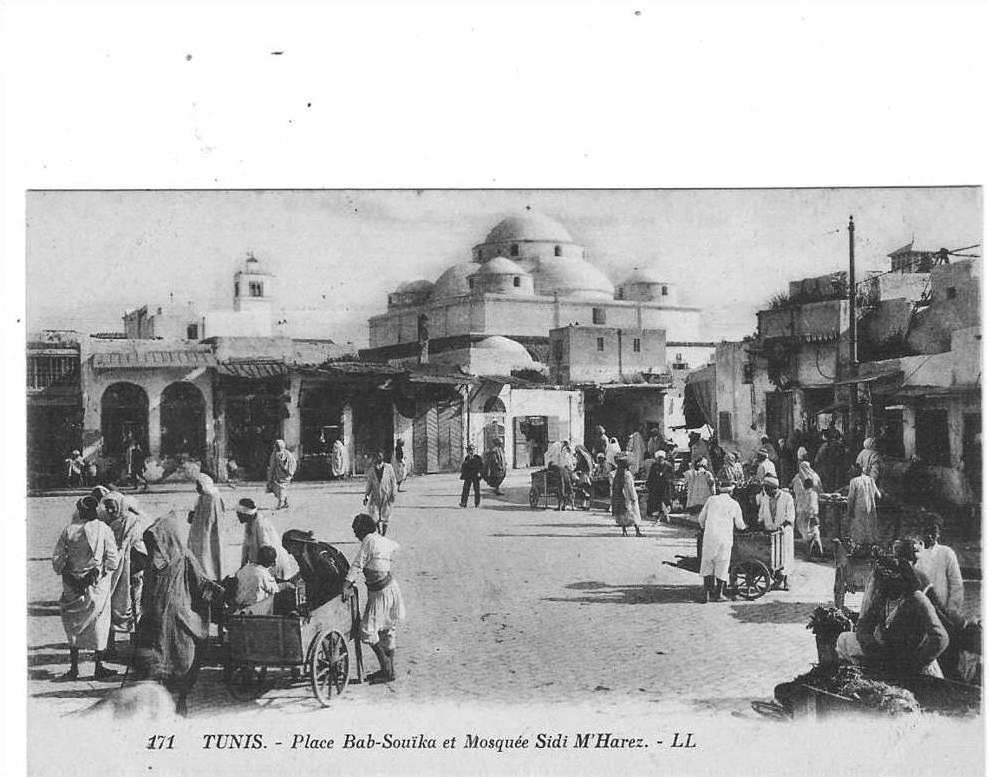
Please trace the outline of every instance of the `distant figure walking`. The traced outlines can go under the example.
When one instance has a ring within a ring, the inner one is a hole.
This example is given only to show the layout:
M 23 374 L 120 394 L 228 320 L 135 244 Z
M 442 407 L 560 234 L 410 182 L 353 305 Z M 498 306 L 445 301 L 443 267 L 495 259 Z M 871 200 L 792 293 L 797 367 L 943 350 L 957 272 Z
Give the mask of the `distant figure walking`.
M 480 500 L 480 481 L 484 465 L 481 457 L 477 455 L 473 445 L 467 445 L 466 450 L 466 455 L 462 465 L 460 478 L 463 482 L 460 504 L 461 508 L 466 508 L 471 487 L 474 491 L 474 506 L 479 508 Z
M 503 446 L 503 441 L 497 437 L 493 442 L 491 447 L 485 454 L 483 476 L 489 486 L 493 488 L 496 495 L 501 495 L 500 486 L 507 474 L 507 462 Z
M 336 479 L 344 477 L 347 473 L 348 466 L 346 449 L 341 438 L 337 438 L 332 445 L 330 455 L 330 470 L 331 478 Z
M 404 440 L 398 439 L 395 443 L 392 461 L 392 467 L 394 471 L 396 480 L 397 491 L 402 491 L 402 484 L 407 478 L 407 470 L 405 461 L 404 446 Z
M 611 497 L 612 514 L 617 525 L 621 527 L 623 536 L 628 536 L 627 528 L 633 525 L 637 537 L 646 536 L 641 533 L 639 526 L 640 516 L 638 498 L 629 464 L 629 457 L 625 454 L 619 454 L 616 458 L 617 470 L 612 484 Z
M 287 491 L 296 471 L 297 461 L 295 457 L 287 448 L 284 440 L 279 439 L 274 442 L 274 448 L 269 459 L 267 471 L 267 485 L 268 491 L 274 494 L 277 500 L 276 509 L 283 509 L 288 507 Z
M 398 488 L 396 477 L 392 465 L 384 461 L 384 453 L 379 450 L 375 454 L 372 466 L 368 469 L 363 504 L 368 507 L 369 512 L 377 521 L 379 533 L 384 536 L 387 532 L 393 505 L 396 499 Z

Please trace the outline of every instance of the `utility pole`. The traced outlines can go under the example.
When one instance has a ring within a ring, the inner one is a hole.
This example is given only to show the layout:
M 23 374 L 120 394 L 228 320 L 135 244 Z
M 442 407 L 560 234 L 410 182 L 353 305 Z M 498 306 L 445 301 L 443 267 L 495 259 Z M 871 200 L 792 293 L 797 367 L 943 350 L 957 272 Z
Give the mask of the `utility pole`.
M 854 377 L 857 373 L 858 356 L 857 351 L 857 336 L 856 285 L 854 239 L 855 227 L 853 217 L 850 216 L 848 225 L 849 241 L 849 281 L 848 296 L 850 320 L 849 325 L 849 334 L 850 376 Z

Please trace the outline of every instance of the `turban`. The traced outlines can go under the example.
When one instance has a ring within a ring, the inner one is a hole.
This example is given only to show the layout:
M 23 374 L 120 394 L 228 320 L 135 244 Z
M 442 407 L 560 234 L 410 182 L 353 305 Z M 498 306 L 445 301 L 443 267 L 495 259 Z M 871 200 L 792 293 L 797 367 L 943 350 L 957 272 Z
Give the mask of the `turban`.
M 657 450 L 654 455 L 656 459 L 665 459 L 667 455 L 665 450 Z
M 257 515 L 257 508 L 255 502 L 249 498 L 240 499 L 236 508 L 236 513 L 247 515 Z
M 779 486 L 779 481 L 777 477 L 771 474 L 766 474 L 763 479 L 763 485 L 771 485 L 777 487 Z

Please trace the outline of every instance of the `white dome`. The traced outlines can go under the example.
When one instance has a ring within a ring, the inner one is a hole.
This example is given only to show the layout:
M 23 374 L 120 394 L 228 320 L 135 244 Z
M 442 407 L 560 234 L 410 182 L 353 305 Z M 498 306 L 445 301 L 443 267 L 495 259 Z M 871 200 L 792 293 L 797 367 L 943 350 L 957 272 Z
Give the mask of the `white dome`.
M 661 284 L 667 281 L 656 268 L 647 267 L 645 268 L 634 268 L 632 273 L 628 277 L 622 281 L 622 284 Z
M 492 275 L 528 275 L 529 273 L 519 265 L 506 257 L 498 256 L 482 264 L 477 270 L 477 274 Z
M 525 213 L 509 216 L 497 224 L 488 234 L 484 243 L 494 243 L 516 241 L 539 241 L 572 243 L 573 239 L 569 232 L 560 223 L 549 217 L 534 211 L 529 211 Z
M 496 352 L 519 360 L 525 363 L 532 363 L 533 361 L 531 356 L 525 347 L 516 341 L 503 336 L 490 336 L 472 345 L 472 349 L 492 352 Z
M 427 292 L 431 291 L 434 285 L 430 281 L 423 279 L 417 279 L 419 280 L 408 281 L 401 284 L 395 289 L 394 293 L 404 293 Z
M 450 267 L 438 278 L 434 286 L 433 293 L 434 299 L 440 299 L 459 296 L 470 293 L 470 287 L 468 281 L 468 277 L 476 272 L 478 268 L 475 263 L 461 263 Z
M 548 259 L 539 260 L 538 267 L 532 272 L 535 282 L 536 293 L 542 295 L 579 296 L 591 298 L 603 298 L 612 299 L 614 295 L 614 286 L 604 273 L 586 261 L 574 258 Z

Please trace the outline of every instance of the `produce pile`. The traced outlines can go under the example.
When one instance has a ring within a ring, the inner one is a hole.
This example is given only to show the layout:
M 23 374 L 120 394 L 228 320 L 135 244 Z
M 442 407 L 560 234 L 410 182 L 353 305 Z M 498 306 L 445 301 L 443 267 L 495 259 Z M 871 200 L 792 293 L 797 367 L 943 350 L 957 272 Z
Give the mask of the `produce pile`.
M 786 708 L 792 710 L 794 697 L 801 693 L 800 685 L 806 685 L 841 696 L 859 703 L 867 708 L 894 716 L 920 711 L 920 706 L 913 693 L 906 689 L 877 680 L 868 678 L 861 667 L 844 664 L 830 666 L 819 666 L 787 683 L 777 686 L 774 692 L 778 702 Z
M 884 555 L 890 555 L 891 551 L 888 546 L 872 543 L 857 543 L 848 538 L 843 538 L 842 543 L 849 557 L 859 559 L 874 559 Z
M 855 612 L 843 607 L 828 607 L 821 605 L 814 610 L 806 628 L 811 629 L 816 637 L 833 641 L 837 640 L 837 635 L 845 632 L 852 631 L 859 615 Z
M 837 493 L 823 493 L 819 495 L 819 503 L 847 503 L 847 496 Z

